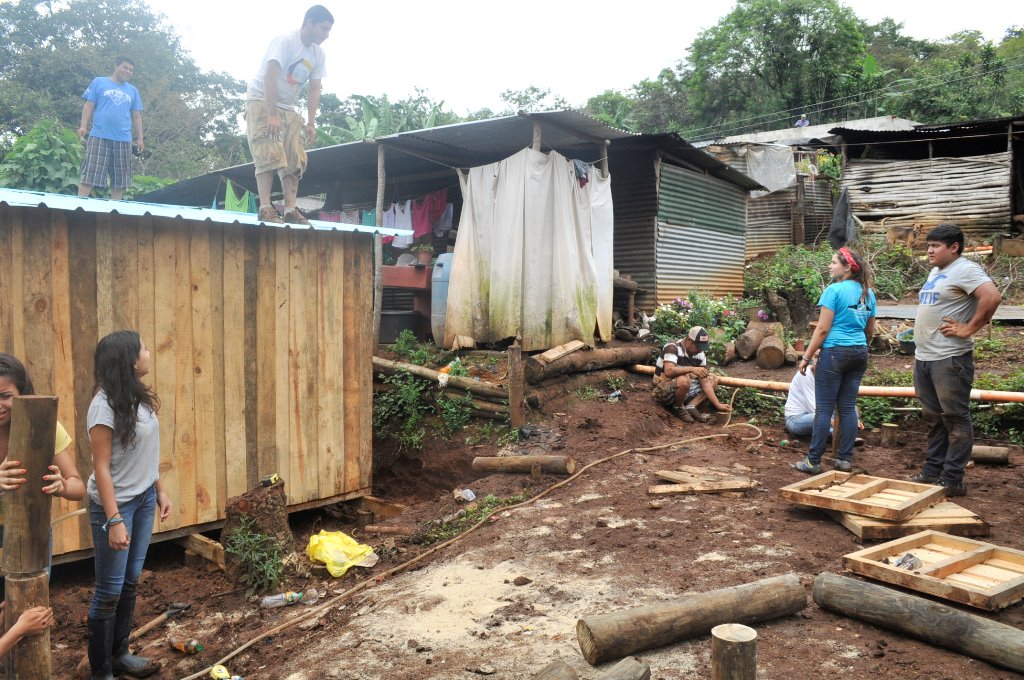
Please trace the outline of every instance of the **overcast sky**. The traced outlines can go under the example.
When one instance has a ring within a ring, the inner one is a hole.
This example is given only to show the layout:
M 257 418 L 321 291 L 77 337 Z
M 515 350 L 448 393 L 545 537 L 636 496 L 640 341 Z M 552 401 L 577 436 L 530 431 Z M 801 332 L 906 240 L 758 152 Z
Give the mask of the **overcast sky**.
M 526 0 L 504 3 L 483 0 L 444 0 L 432 3 L 404 0 L 338 3 L 323 1 L 337 19 L 331 36 L 324 44 L 329 64 L 323 88 L 343 98 L 351 94 L 387 95 L 394 101 L 412 94 L 414 87 L 424 88 L 431 99 L 445 101 L 445 108 L 461 115 L 486 107 L 499 112 L 504 106 L 499 96 L 505 89 L 524 89 L 533 84 L 566 98 L 572 106 L 583 106 L 588 98 L 607 89 L 624 90 L 684 58 L 689 45 L 700 31 L 712 26 L 735 6 L 734 0 L 629 0 L 615 3 L 562 0 Z M 241 3 L 200 0 L 146 0 L 155 11 L 165 15 L 201 69 L 223 71 L 246 81 L 254 75 L 265 47 L 274 36 L 299 27 L 307 4 L 257 0 Z M 942 8 L 932 0 L 847 0 L 846 4 L 862 19 L 875 23 L 887 16 L 904 23 L 904 33 L 916 38 L 937 40 L 961 30 L 974 29 L 998 43 L 1007 28 L 1024 20 L 1007 0 L 974 0 L 966 4 Z

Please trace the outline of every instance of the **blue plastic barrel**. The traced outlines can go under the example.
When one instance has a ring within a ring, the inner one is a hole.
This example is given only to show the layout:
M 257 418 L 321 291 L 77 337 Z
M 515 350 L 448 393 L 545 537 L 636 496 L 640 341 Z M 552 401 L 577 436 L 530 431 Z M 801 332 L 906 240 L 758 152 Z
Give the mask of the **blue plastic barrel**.
M 431 330 L 435 345 L 440 346 L 444 341 L 448 294 L 450 273 L 453 255 L 452 253 L 442 253 L 437 257 L 433 267 L 431 283 Z

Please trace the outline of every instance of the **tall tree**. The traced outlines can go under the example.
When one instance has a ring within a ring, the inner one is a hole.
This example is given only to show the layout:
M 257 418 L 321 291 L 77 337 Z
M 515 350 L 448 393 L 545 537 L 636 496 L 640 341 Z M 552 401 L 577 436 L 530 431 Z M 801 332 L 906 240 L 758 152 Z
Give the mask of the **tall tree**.
M 856 71 L 864 53 L 864 44 L 859 21 L 852 11 L 833 0 L 739 0 L 735 8 L 714 26 L 701 33 L 693 42 L 683 73 L 692 104 L 700 114 L 700 124 L 735 128 L 734 132 L 762 127 L 780 127 L 800 112 L 813 113 L 815 105 L 835 98 L 839 91 L 840 74 Z
M 219 157 L 222 150 L 209 142 L 214 134 L 236 134 L 243 84 L 222 73 L 201 72 L 161 15 L 154 14 L 145 4 L 123 0 L 72 0 L 66 3 L 12 0 L 0 4 L 0 31 L 7 37 L 0 46 L 0 135 L 8 141 L 27 132 L 39 120 L 52 117 L 77 130 L 82 108 L 81 94 L 94 76 L 111 74 L 115 56 L 126 55 L 136 63 L 133 83 L 140 90 L 146 110 L 143 115 L 149 159 L 147 172 L 181 179 L 240 159 Z

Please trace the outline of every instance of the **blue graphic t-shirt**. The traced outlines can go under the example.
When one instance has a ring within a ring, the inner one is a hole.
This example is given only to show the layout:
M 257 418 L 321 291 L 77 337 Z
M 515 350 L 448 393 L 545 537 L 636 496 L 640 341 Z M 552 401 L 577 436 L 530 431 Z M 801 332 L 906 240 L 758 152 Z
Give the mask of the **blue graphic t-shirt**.
M 90 136 L 116 141 L 131 142 L 132 128 L 131 116 L 133 111 L 143 111 L 143 106 L 141 97 L 137 89 L 129 83 L 118 83 L 108 77 L 96 77 L 90 84 L 82 96 L 95 105 L 92 128 L 90 132 Z
M 866 303 L 861 303 L 862 286 L 857 281 L 846 280 L 828 286 L 817 303 L 834 311 L 833 324 L 822 346 L 826 348 L 840 346 L 866 346 L 865 328 L 869 319 L 876 316 L 876 297 L 869 289 Z

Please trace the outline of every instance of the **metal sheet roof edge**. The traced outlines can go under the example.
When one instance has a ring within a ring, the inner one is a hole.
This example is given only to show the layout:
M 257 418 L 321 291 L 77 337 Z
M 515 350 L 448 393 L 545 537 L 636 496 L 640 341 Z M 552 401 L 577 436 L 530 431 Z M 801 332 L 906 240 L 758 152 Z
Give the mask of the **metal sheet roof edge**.
M 249 226 L 288 227 L 295 229 L 307 228 L 303 225 L 269 223 L 260 221 L 255 214 L 220 210 L 128 201 L 116 201 L 98 198 L 86 198 L 65 195 L 5 188 L 0 188 L 0 203 L 15 207 L 43 207 L 70 211 L 81 210 L 85 212 L 141 216 L 170 217 L 226 224 L 236 223 Z M 309 228 L 322 231 L 337 231 L 359 233 L 380 233 L 386 236 L 412 236 L 411 230 L 347 224 L 315 220 L 310 220 Z

